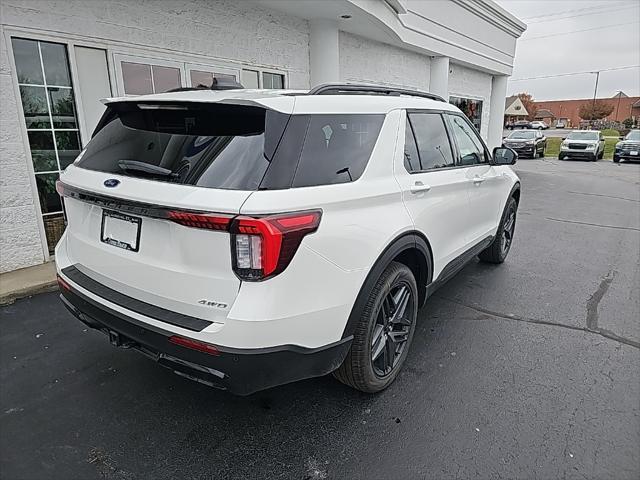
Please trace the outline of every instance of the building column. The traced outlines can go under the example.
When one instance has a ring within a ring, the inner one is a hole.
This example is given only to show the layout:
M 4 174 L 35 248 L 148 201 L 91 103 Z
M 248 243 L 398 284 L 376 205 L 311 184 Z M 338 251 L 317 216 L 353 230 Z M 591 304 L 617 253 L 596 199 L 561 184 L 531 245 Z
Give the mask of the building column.
M 433 57 L 431 61 L 430 70 L 430 85 L 429 89 L 431 93 L 441 96 L 447 101 L 449 100 L 449 57 Z
M 310 51 L 310 88 L 324 83 L 339 82 L 339 37 L 338 22 L 333 20 L 323 19 L 314 19 L 310 21 L 310 39 L 309 43 Z
M 492 87 L 490 101 L 489 122 L 487 140 L 488 147 L 492 149 L 502 144 L 502 138 L 504 123 L 504 118 L 507 82 L 507 76 L 503 75 L 498 75 L 492 77 Z

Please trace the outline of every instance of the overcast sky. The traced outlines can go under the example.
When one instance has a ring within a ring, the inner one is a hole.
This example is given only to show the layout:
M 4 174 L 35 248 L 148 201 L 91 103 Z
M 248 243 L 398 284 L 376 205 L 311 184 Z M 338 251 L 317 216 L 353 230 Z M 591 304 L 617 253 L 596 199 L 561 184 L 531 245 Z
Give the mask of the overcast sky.
M 612 97 L 620 89 L 630 96 L 640 96 L 640 49 L 640 1 L 636 0 L 495 0 L 503 7 L 528 25 L 527 30 L 518 41 L 513 74 L 509 81 L 507 93 L 511 95 L 524 91 L 532 94 L 536 100 L 590 98 L 594 94 L 595 74 L 577 75 L 555 78 L 515 81 L 522 78 L 577 72 L 593 71 L 625 66 L 636 65 L 633 69 L 603 72 L 599 75 L 598 98 Z M 579 30 L 583 32 L 570 33 Z

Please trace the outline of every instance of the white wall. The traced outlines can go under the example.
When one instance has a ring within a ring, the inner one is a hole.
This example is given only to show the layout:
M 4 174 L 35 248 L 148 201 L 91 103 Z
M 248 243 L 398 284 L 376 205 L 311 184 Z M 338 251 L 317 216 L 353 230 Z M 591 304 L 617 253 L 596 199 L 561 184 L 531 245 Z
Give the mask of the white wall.
M 451 63 L 450 65 L 449 88 L 449 95 L 465 97 L 481 100 L 483 101 L 482 109 L 481 132 L 482 137 L 486 140 L 488 136 L 490 105 L 490 100 L 492 85 L 492 75 L 460 65 Z
M 429 90 L 430 72 L 430 57 L 347 33 L 341 31 L 339 35 L 340 59 L 340 78 L 344 81 L 354 81 L 410 87 L 425 90 Z
M 218 60 L 286 70 L 290 88 L 309 88 L 309 26 L 307 21 L 241 1 L 186 0 L 170 2 L 147 0 L 130 1 L 42 0 L 2 0 L 1 18 L 2 30 L 0 71 L 0 273 L 43 262 L 45 258 L 35 206 L 39 199 L 31 184 L 30 157 L 24 146 L 24 120 L 18 115 L 14 76 L 8 59 L 4 32 L 22 28 L 33 29 L 41 34 L 58 36 L 61 41 L 70 40 L 108 49 L 110 54 L 120 52 L 177 57 L 187 54 L 205 57 L 213 63 Z M 28 31 L 19 34 L 26 38 L 31 37 Z M 79 85 L 74 85 L 77 96 Z
M 30 160 L 26 155 L 14 89 L 12 75 L 8 60 L 4 36 L 0 34 L 0 273 L 44 262 L 44 255 L 38 223 L 35 204 L 38 200 L 33 196 L 31 184 L 32 174 L 28 168 Z

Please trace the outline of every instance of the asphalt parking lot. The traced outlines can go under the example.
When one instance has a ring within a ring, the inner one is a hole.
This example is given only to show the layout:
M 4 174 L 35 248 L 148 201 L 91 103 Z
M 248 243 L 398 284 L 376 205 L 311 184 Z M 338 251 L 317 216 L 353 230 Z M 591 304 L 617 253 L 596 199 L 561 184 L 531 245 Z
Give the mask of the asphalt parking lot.
M 87 330 L 66 312 L 53 292 L 26 299 L 1 309 L 0 362 L 0 477 L 8 479 L 224 479 L 422 479 L 495 478 L 638 479 L 640 471 L 640 165 L 523 159 L 516 166 L 523 185 L 515 242 L 505 265 L 495 267 L 474 262 L 436 293 L 423 310 L 407 364 L 392 388 L 375 396 L 355 392 L 328 377 L 296 383 L 246 397 L 236 397 L 178 377 L 135 352 L 114 349 L 103 335 Z

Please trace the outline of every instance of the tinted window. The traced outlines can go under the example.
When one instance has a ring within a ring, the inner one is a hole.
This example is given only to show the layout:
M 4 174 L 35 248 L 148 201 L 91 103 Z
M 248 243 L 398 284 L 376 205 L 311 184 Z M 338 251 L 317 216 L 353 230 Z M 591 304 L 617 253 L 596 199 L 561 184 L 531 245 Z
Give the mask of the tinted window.
M 419 157 L 419 165 L 417 169 L 421 171 L 454 166 L 454 160 L 444 122 L 440 114 L 422 113 L 413 113 L 409 115 L 409 120 L 416 138 Z
M 460 161 L 461 165 L 471 165 L 485 163 L 487 162 L 483 145 L 477 134 L 465 119 L 459 116 L 449 115 L 452 130 L 458 146 L 460 157 Z
M 272 189 L 350 182 L 359 178 L 367 164 L 385 115 L 288 115 L 256 107 L 216 104 L 145 105 L 132 102 L 123 102 L 111 106 L 101 121 L 77 166 L 88 169 L 160 181 L 214 188 L 245 190 Z
M 411 124 L 407 118 L 405 133 L 404 162 L 405 167 L 408 172 L 411 173 L 421 170 L 421 166 L 416 143 Z
M 360 177 L 366 166 L 378 136 L 385 115 L 348 114 L 336 115 L 310 115 L 307 131 L 299 162 L 293 182 L 293 187 L 321 185 L 343 183 L 353 181 Z
M 197 105 L 182 109 L 139 109 L 136 104 L 125 103 L 116 105 L 102 120 L 98 131 L 88 145 L 85 154 L 78 163 L 79 167 L 100 171 L 175 183 L 227 189 L 254 190 L 258 188 L 286 124 L 287 115 L 260 108 L 222 105 Z

